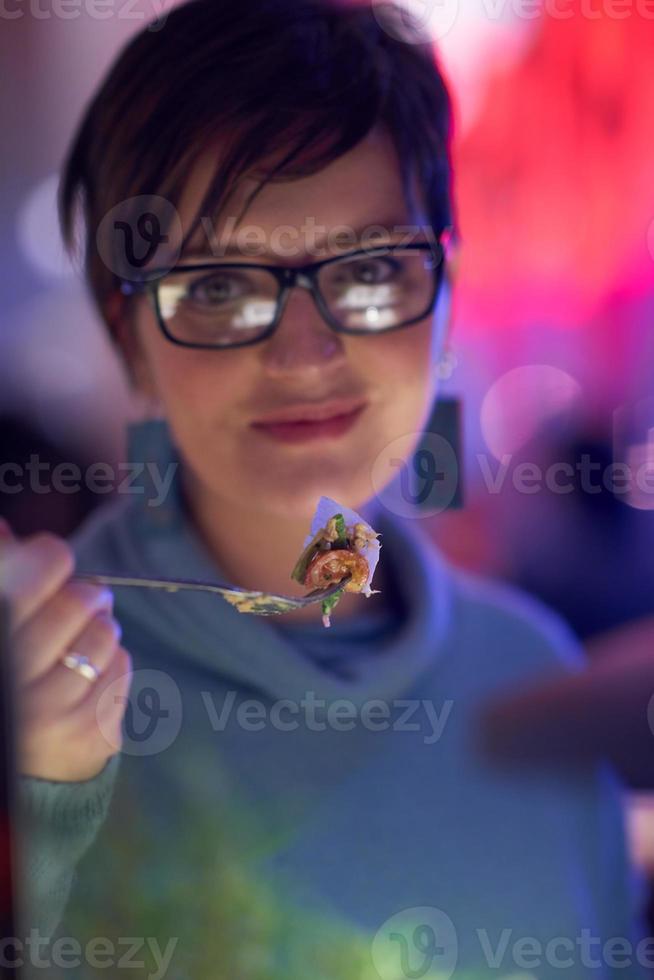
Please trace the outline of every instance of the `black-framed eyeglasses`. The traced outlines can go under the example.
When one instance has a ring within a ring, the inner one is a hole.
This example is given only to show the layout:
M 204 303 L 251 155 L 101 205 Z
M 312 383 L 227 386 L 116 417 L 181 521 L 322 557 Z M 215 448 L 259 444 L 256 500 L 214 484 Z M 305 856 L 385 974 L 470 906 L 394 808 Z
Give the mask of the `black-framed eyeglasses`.
M 168 340 L 181 346 L 204 349 L 216 349 L 249 346 L 270 337 L 279 325 L 290 290 L 296 285 L 308 289 L 326 323 L 336 332 L 351 335 L 379 334 L 406 327 L 423 319 L 434 310 L 443 278 L 445 251 L 441 240 L 408 244 L 392 244 L 347 253 L 297 267 L 289 267 L 242 262 L 216 261 L 199 264 L 180 264 L 157 276 L 157 270 L 150 270 L 147 281 L 122 280 L 121 289 L 124 294 L 147 292 L 151 299 L 159 326 Z

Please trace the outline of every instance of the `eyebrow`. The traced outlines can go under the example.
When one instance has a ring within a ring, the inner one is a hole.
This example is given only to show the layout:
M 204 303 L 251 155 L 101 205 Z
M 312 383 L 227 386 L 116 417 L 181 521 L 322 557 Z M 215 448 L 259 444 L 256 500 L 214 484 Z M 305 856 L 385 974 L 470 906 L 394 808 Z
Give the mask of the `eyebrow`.
M 382 229 L 386 232 L 384 236 L 377 233 L 366 247 L 373 247 L 373 242 L 379 241 L 379 247 L 383 247 L 396 234 L 406 235 L 408 231 L 422 233 L 427 226 L 431 234 L 435 235 L 428 222 L 421 223 L 412 222 L 406 221 L 372 221 L 357 227 L 348 228 L 349 240 L 345 251 L 357 249 L 365 232 L 371 229 Z M 278 261 L 284 257 L 265 251 L 264 243 L 251 246 L 252 249 L 262 249 L 254 255 L 242 250 L 235 244 L 220 245 L 217 254 L 212 250 L 210 241 L 205 237 L 204 244 L 196 243 L 181 252 L 180 258 L 185 260 L 198 259 L 220 259 L 230 257 L 242 257 L 267 261 Z M 299 251 L 295 259 L 309 259 L 316 257 Z M 316 240 L 318 248 L 326 247 L 325 237 L 321 237 Z M 215 236 L 220 243 L 220 234 Z M 352 235 L 355 240 L 351 241 Z

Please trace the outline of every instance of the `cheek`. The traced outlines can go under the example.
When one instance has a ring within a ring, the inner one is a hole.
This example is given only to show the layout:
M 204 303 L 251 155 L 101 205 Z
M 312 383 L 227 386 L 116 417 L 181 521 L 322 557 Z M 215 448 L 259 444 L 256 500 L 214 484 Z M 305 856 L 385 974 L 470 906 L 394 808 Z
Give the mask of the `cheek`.
M 162 399 L 172 413 L 182 413 L 194 418 L 201 425 L 203 415 L 209 415 L 218 407 L 229 404 L 231 388 L 234 384 L 234 372 L 221 370 L 221 365 L 216 362 L 218 355 L 204 351 L 196 351 L 172 348 L 156 358 L 155 369 Z
M 206 450 L 207 444 L 219 448 L 220 440 L 216 440 L 216 432 L 228 432 L 233 414 L 248 387 L 247 368 L 244 358 L 235 359 L 230 353 L 185 349 L 150 334 L 144 340 L 143 346 L 148 362 L 149 372 L 163 406 L 166 417 L 178 443 L 189 457 L 194 457 Z
M 375 359 L 384 375 L 400 378 L 406 376 L 426 378 L 433 374 L 437 353 L 435 346 L 435 333 L 432 318 L 428 318 L 404 329 L 383 334 L 369 341 L 371 354 Z
M 367 372 L 373 382 L 387 393 L 388 404 L 394 406 L 395 411 L 404 414 L 419 415 L 424 407 L 430 405 L 435 394 L 436 364 L 432 323 L 429 319 L 402 330 L 370 340 L 365 359 Z
M 419 443 L 430 417 L 437 392 L 436 361 L 432 322 L 422 322 L 388 335 L 371 339 L 371 354 L 366 360 L 370 378 L 376 387 L 379 398 L 377 409 L 371 416 L 369 430 L 365 435 L 365 457 L 374 492 L 378 493 L 398 477 L 398 459 L 408 462 Z
M 224 352 L 214 353 L 210 351 L 189 349 L 172 343 L 162 336 L 152 323 L 148 312 L 142 315 L 138 323 L 139 340 L 146 371 L 169 416 L 187 415 L 201 422 L 203 411 L 220 401 L 229 402 L 230 386 L 234 386 L 237 376 L 229 355 Z

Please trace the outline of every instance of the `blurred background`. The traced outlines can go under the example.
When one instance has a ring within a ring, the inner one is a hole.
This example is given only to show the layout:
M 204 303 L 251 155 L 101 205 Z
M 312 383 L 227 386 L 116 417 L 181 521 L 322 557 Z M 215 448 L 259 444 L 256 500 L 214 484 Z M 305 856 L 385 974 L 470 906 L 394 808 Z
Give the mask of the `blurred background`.
M 424 525 L 451 559 L 468 569 L 514 582 L 558 609 L 585 643 L 591 657 L 639 655 L 654 660 L 654 192 L 654 7 L 645 0 L 523 0 L 445 0 L 408 3 L 415 14 L 429 21 L 457 106 L 457 129 L 454 147 L 457 200 L 462 237 L 452 343 L 458 365 L 443 393 L 462 402 L 464 508 L 422 515 Z M 171 7 L 162 0 L 107 4 L 84 0 L 50 8 L 35 1 L 3 7 L 0 46 L 6 77 L 0 108 L 5 168 L 0 186 L 3 290 L 0 330 L 0 460 L 24 466 L 32 454 L 52 464 L 103 460 L 114 466 L 124 455 L 124 428 L 131 411 L 127 383 L 75 271 L 63 256 L 55 213 L 56 178 L 73 129 L 93 89 L 126 39 Z M 66 535 L 104 498 L 99 495 L 12 493 L 6 467 L 0 509 L 20 534 L 46 528 Z M 654 815 L 649 786 L 633 780 L 628 797 L 631 844 L 636 859 L 654 878 Z

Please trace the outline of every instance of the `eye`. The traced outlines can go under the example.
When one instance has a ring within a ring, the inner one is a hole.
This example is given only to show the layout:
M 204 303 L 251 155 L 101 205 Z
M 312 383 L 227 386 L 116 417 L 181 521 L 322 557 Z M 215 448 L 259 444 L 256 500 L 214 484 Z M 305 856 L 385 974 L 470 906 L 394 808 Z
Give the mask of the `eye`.
M 349 260 L 335 266 L 331 271 L 330 280 L 333 287 L 343 287 L 360 285 L 367 286 L 373 286 L 391 282 L 402 274 L 402 264 L 400 260 L 387 256 L 382 257 L 366 257 Z
M 211 306 L 218 306 L 231 302 L 240 298 L 248 292 L 250 284 L 247 276 L 236 271 L 228 272 L 223 270 L 204 275 L 188 284 L 187 297 L 191 301 L 200 305 Z

